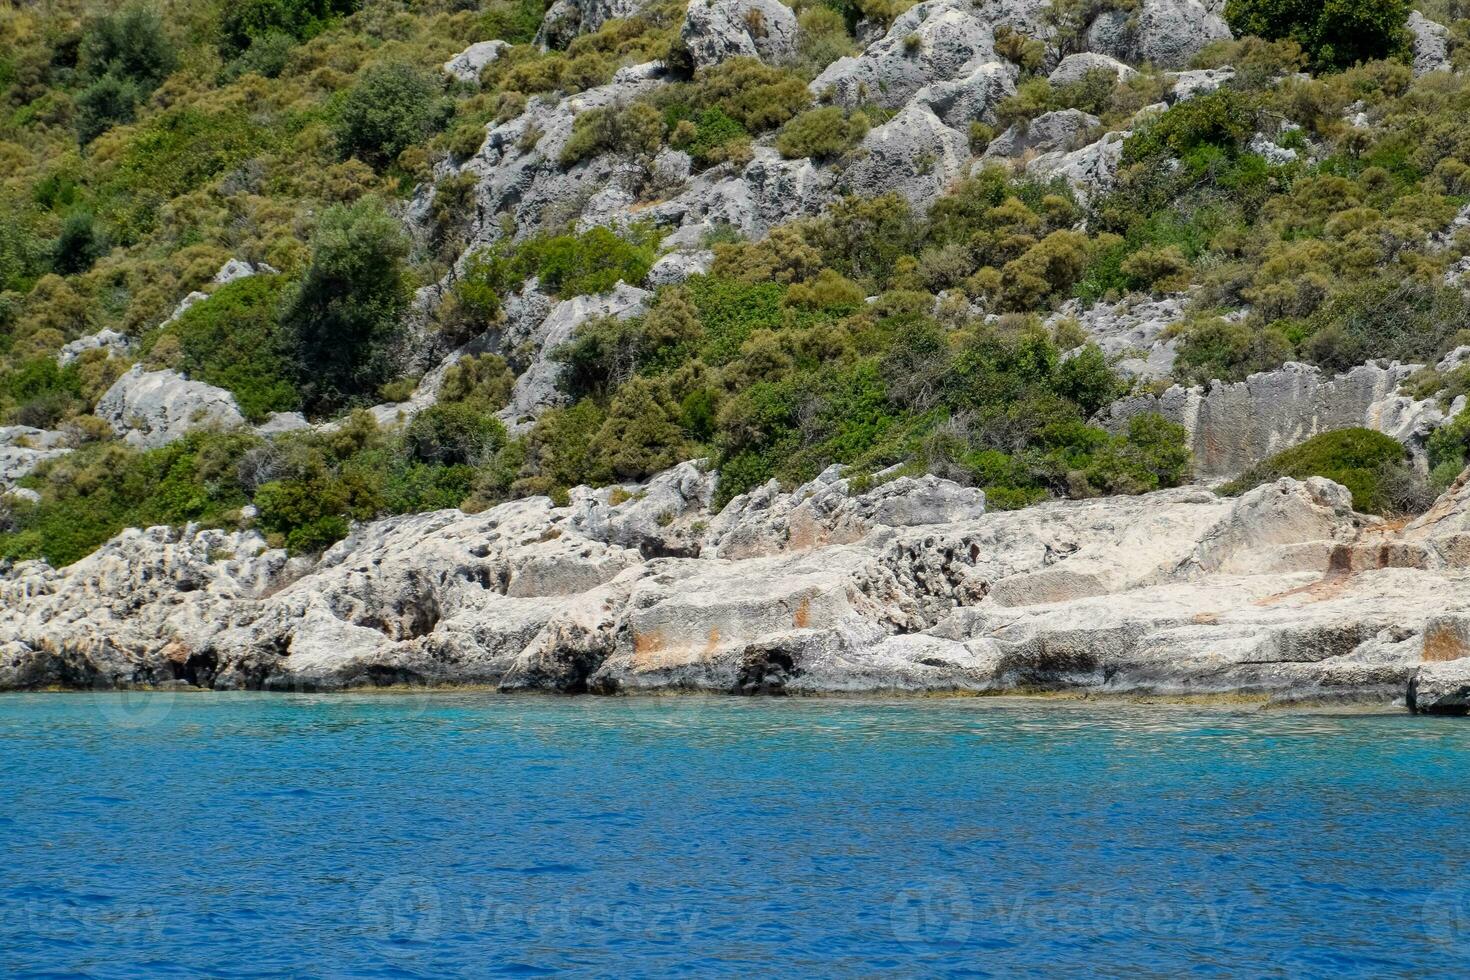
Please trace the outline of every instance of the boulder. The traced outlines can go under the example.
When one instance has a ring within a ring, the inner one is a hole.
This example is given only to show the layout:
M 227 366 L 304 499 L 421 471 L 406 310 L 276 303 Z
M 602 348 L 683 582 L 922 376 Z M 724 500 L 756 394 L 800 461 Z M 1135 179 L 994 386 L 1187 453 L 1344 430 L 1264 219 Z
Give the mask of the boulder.
M 926 86 L 972 77 L 984 66 L 1002 64 L 993 46 L 994 29 L 998 22 L 967 0 L 924 0 L 897 17 L 888 31 L 859 55 L 839 58 L 818 75 L 808 86 L 815 97 L 851 107 L 874 103 L 890 108 L 901 108 Z M 988 86 L 993 80 L 986 78 L 981 80 Z
M 468 83 L 477 83 L 484 68 L 498 59 L 511 45 L 501 40 L 488 40 L 471 44 L 443 65 L 442 69 L 445 74 L 460 81 Z
M 1177 72 L 1167 76 L 1172 83 L 1169 95 L 1170 101 L 1177 103 L 1200 95 L 1204 95 L 1215 91 L 1235 78 L 1235 70 L 1231 67 L 1226 67 Z
M 1408 688 L 1407 701 L 1411 710 L 1421 714 L 1464 716 L 1470 713 L 1470 660 L 1460 659 L 1452 662 L 1442 663 L 1426 663 L 1417 669 Z
M 223 389 L 187 379 L 173 370 L 145 372 L 141 365 L 136 365 L 115 382 L 98 402 L 94 413 L 109 423 L 115 432 L 131 444 L 143 448 L 157 448 L 199 429 L 226 429 L 243 426 L 244 420 L 232 395 Z
M 774 63 L 790 60 L 796 55 L 797 25 L 795 13 L 779 0 L 690 0 L 679 38 L 696 68 L 718 64 L 733 57 L 751 57 Z
M 1137 71 L 1124 63 L 1106 55 L 1092 52 L 1083 52 L 1066 56 L 1049 75 L 1048 79 L 1051 84 L 1058 87 L 1081 82 L 1092 72 L 1110 72 L 1120 81 L 1125 81 L 1135 76 Z
M 849 192 L 865 197 L 877 196 L 892 191 L 899 193 L 919 210 L 926 210 L 963 172 L 969 158 L 968 139 L 946 125 L 926 106 L 915 103 L 886 123 L 871 130 L 863 139 L 854 153 L 856 160 L 843 174 L 843 184 Z
M 63 433 L 26 426 L 0 426 L 0 491 L 9 491 L 19 480 L 28 475 L 44 462 L 61 457 L 71 452 L 68 438 Z
M 1025 163 L 1025 170 L 1028 175 L 1045 180 L 1060 178 L 1066 181 L 1082 199 L 1086 199 L 1110 189 L 1116 179 L 1125 143 L 1131 132 L 1108 132 L 1092 144 L 1069 152 L 1058 150 L 1041 154 Z
M 681 283 L 693 276 L 706 274 L 714 262 L 714 253 L 708 249 L 690 252 L 681 251 L 671 253 L 660 258 L 650 269 L 646 282 L 650 288 Z
M 557 0 L 547 8 L 534 42 L 544 48 L 564 49 L 576 36 L 595 32 L 611 19 L 632 17 L 648 5 L 647 0 Z
M 1131 63 L 1146 62 L 1162 68 L 1182 68 L 1202 49 L 1213 41 L 1230 39 L 1232 35 L 1222 16 L 1224 4 L 1217 0 L 1143 0 L 1137 9 L 1104 11 L 1089 27 L 1086 38 L 1088 50 Z
M 1413 70 L 1416 77 L 1439 71 L 1454 70 L 1449 57 L 1448 40 L 1449 33 L 1446 27 L 1427 18 L 1419 10 L 1412 10 L 1409 15 L 1407 27 L 1413 38 Z
M 1102 124 L 1099 118 L 1074 108 L 1046 113 L 1027 123 L 1019 123 L 1011 127 L 991 142 L 983 155 L 984 160 L 1019 157 L 1027 153 L 1042 154 L 1056 152 L 1068 153 L 1079 148 L 1091 132 Z
M 1088 305 L 1076 300 L 1069 301 L 1046 322 L 1053 328 L 1063 319 L 1075 319 L 1089 337 L 1114 363 L 1115 369 L 1131 377 L 1155 380 L 1171 377 L 1173 370 L 1177 341 L 1163 337 L 1168 328 L 1184 318 L 1189 298 L 1187 293 L 1160 296 L 1134 295 L 1112 302 L 1100 302 Z M 1229 316 L 1233 320 L 1244 315 L 1243 311 Z
M 921 88 L 914 97 L 912 102 L 925 105 L 948 126 L 961 132 L 967 132 L 972 122 L 994 122 L 994 108 L 1003 100 L 1015 92 L 1014 71 L 1004 64 L 986 63 L 959 79 L 932 83 Z

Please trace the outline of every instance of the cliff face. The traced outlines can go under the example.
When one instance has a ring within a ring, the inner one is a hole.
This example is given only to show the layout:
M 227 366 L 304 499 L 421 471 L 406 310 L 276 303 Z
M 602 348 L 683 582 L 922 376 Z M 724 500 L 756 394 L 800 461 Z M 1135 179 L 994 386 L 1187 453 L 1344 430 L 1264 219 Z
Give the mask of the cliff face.
M 566 508 L 535 497 L 472 516 L 449 510 L 370 524 L 314 562 L 289 558 L 253 534 L 159 528 L 126 532 L 94 555 L 64 570 L 22 563 L 0 585 L 0 689 L 185 683 L 223 689 L 317 690 L 388 684 L 470 684 L 557 692 L 704 691 L 747 693 L 1075 691 L 1180 695 L 1251 694 L 1279 701 L 1406 701 L 1420 711 L 1460 712 L 1470 705 L 1470 483 L 1463 480 L 1421 520 L 1402 528 L 1352 513 L 1348 491 L 1325 480 L 1280 481 L 1233 500 L 1192 489 L 987 514 L 982 494 L 935 479 L 899 479 L 856 494 L 835 471 L 789 495 L 769 486 L 710 513 L 711 476 L 686 463 L 640 488 L 578 493 Z

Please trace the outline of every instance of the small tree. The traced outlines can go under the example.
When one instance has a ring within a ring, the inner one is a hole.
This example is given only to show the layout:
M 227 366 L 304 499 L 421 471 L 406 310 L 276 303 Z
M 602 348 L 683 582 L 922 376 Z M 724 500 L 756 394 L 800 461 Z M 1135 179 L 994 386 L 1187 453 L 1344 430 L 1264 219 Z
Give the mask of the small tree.
M 409 247 L 401 228 L 377 200 L 368 198 L 349 206 L 337 206 L 325 211 L 313 237 L 311 264 L 304 279 L 287 298 L 281 318 L 307 407 L 318 412 L 333 410 L 371 395 L 392 376 L 391 350 L 400 333 L 399 321 L 409 299 L 403 264 Z

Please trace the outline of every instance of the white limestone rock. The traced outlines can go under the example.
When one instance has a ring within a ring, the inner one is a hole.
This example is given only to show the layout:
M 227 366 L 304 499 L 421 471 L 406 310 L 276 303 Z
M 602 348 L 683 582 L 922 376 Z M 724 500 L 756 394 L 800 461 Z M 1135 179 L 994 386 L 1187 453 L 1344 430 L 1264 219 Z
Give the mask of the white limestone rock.
M 1081 82 L 1092 72 L 1110 72 L 1120 81 L 1125 81 L 1137 75 L 1137 71 L 1124 63 L 1106 55 L 1092 52 L 1083 52 L 1066 56 L 1048 76 L 1049 83 L 1058 87 Z
M 104 350 L 109 357 L 127 357 L 131 355 L 133 346 L 132 340 L 126 336 L 110 329 L 104 329 L 96 333 L 79 338 L 66 344 L 58 351 L 56 358 L 58 365 L 64 367 L 75 362 L 82 354 L 94 350 Z
M 498 414 L 512 432 L 519 432 L 528 427 L 543 410 L 562 402 L 565 397 L 557 388 L 562 366 L 550 357 L 555 348 L 569 341 L 578 325 L 597 317 L 629 318 L 643 313 L 653 294 L 642 289 L 619 282 L 613 290 L 600 296 L 582 296 L 557 303 L 529 340 L 535 345 L 536 353 L 529 367 L 517 378 L 509 405 Z
M 696 68 L 718 64 L 733 57 L 753 57 L 771 64 L 792 59 L 796 55 L 797 23 L 793 10 L 777 0 L 690 0 L 679 38 Z
M 1226 66 L 1214 69 L 1202 69 L 1172 73 L 1167 76 L 1172 82 L 1169 95 L 1170 101 L 1176 103 L 1216 91 L 1235 78 L 1235 71 L 1232 67 Z
M 1027 153 L 1041 154 L 1057 152 L 1068 153 L 1079 148 L 1087 136 L 1100 126 L 1101 120 L 1076 108 L 1045 113 L 1028 123 L 1019 123 L 1009 128 L 990 143 L 982 157 L 985 160 L 1019 157 Z
M 887 32 L 858 55 L 840 58 L 821 72 L 808 86 L 815 97 L 849 107 L 872 103 L 896 109 L 905 105 L 924 87 L 974 77 L 985 65 L 1004 65 L 994 50 L 994 28 L 1007 14 L 994 3 L 977 5 L 966 0 L 924 0 L 897 17 Z M 1011 4 L 1017 14 L 1038 4 Z M 989 87 L 994 78 L 983 76 L 980 81 Z
M 1084 201 L 1110 189 L 1115 182 L 1125 143 L 1132 132 L 1120 131 L 1107 133 L 1091 144 L 1069 152 L 1059 150 L 1040 154 L 1024 164 L 1027 175 L 1043 179 L 1063 178 Z M 978 163 L 976 169 L 985 164 Z
M 187 379 L 172 370 L 145 372 L 141 365 L 136 365 L 115 382 L 98 402 L 95 414 L 108 422 L 117 434 L 133 445 L 144 448 L 156 448 L 183 437 L 193 431 L 206 428 L 225 429 L 243 426 L 244 420 L 232 395 L 223 389 Z
M 442 69 L 445 74 L 460 81 L 468 83 L 477 83 L 484 68 L 498 59 L 510 46 L 507 42 L 498 39 L 478 42 L 470 45 L 443 65 Z
M 1184 426 L 1189 434 L 1198 477 L 1230 479 L 1273 454 L 1299 444 L 1322 432 L 1360 426 L 1383 432 L 1415 449 L 1443 420 L 1443 414 L 1432 400 L 1420 401 L 1398 393 L 1399 386 L 1418 370 L 1418 366 L 1371 362 L 1329 379 L 1313 366 L 1289 363 L 1274 371 L 1256 374 L 1239 383 L 1214 382 L 1210 387 L 1172 388 L 1160 396 L 1142 396 L 1125 399 L 1111 407 L 1107 424 L 1118 427 L 1140 412 L 1155 411 Z
M 947 126 L 927 107 L 916 103 L 905 109 L 888 122 L 871 130 L 863 139 L 854 153 L 856 160 L 843 174 L 843 183 L 850 192 L 865 197 L 877 196 L 892 191 L 899 193 L 919 210 L 925 210 L 962 174 L 969 157 L 967 138 Z
M 1143 0 L 1138 9 L 1109 11 L 1100 15 L 1089 28 L 1087 35 L 1087 49 L 1130 63 L 1150 63 L 1162 68 L 1182 68 L 1202 49 L 1213 41 L 1230 39 L 1232 35 L 1223 17 L 1224 3 L 1220 0 Z
M 64 433 L 27 426 L 0 426 L 0 492 L 8 490 L 43 463 L 63 456 L 71 452 L 69 440 Z
M 973 122 L 993 122 L 995 118 L 994 110 L 997 105 L 1015 92 L 1014 70 L 1005 64 L 985 63 L 961 78 L 927 84 L 914 95 L 913 102 L 925 105 L 948 126 L 965 133 Z
M 690 252 L 682 251 L 671 253 L 661 257 L 650 269 L 646 281 L 650 288 L 681 283 L 693 276 L 706 274 L 712 266 L 714 259 L 714 253 L 708 249 Z
M 1409 15 L 1407 27 L 1413 37 L 1413 70 L 1416 77 L 1439 71 L 1453 70 L 1448 51 L 1448 28 L 1424 16 L 1419 10 L 1412 10 Z

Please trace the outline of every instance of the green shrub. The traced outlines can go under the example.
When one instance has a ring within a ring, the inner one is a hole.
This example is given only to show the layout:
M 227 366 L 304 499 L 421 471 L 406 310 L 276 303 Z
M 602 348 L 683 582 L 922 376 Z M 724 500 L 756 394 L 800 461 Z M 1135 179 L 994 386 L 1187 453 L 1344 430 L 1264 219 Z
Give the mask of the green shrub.
M 1460 290 L 1386 274 L 1360 283 L 1349 283 L 1311 317 L 1305 349 L 1310 361 L 1332 371 L 1345 371 L 1371 358 L 1391 358 L 1407 362 L 1433 363 L 1449 350 L 1455 337 L 1470 320 L 1470 307 Z
M 1423 485 L 1412 469 L 1406 448 L 1390 436 L 1357 427 L 1320 434 L 1253 467 L 1236 480 L 1223 487 L 1221 492 L 1235 495 L 1285 477 L 1302 480 L 1312 477 L 1324 477 L 1345 486 L 1352 492 L 1354 509 L 1364 513 L 1383 514 L 1402 513 L 1422 507 Z
M 547 5 L 543 0 L 491 0 L 483 5 L 484 10 L 480 19 L 481 30 L 486 37 L 504 40 L 512 44 L 527 44 L 533 40 L 541 24 Z
M 230 390 L 247 419 L 259 422 L 271 413 L 297 410 L 300 406 L 291 361 L 282 338 L 278 320 L 280 302 L 287 286 L 281 276 L 257 275 L 223 285 L 205 301 L 194 304 L 164 330 L 160 337 L 174 337 L 181 353 L 176 367 L 190 378 Z
M 77 95 L 75 124 L 78 138 L 83 145 L 88 144 L 113 126 L 133 121 L 141 90 L 136 82 L 113 75 L 105 75 L 90 84 Z
M 507 406 L 514 386 L 515 377 L 504 358 L 494 354 L 463 357 L 446 372 L 439 394 L 440 403 L 469 405 L 484 413 L 493 413 Z
M 377 200 L 369 198 L 350 206 L 335 206 L 324 212 L 312 240 L 312 259 L 303 281 L 285 297 L 281 323 L 305 406 L 313 412 L 328 412 L 372 396 L 394 374 L 390 356 L 400 330 L 400 319 L 409 299 L 404 267 L 408 246 L 402 228 Z
M 378 167 L 391 163 L 406 149 L 422 141 L 445 121 L 446 107 L 439 96 L 441 87 L 437 80 L 418 68 L 401 62 L 392 62 L 368 68 L 345 97 L 339 107 L 334 126 L 340 154 L 344 159 L 353 156 Z
M 53 252 L 53 268 L 60 274 L 69 275 L 87 271 L 108 251 L 105 236 L 91 212 L 79 211 L 68 215 L 64 222 Z
M 703 168 L 747 156 L 750 139 L 749 133 L 738 121 L 717 108 L 711 108 L 695 113 L 684 106 L 666 112 L 666 121 L 671 130 L 670 143 L 674 148 L 687 152 L 696 166 Z
M 434 405 L 416 414 L 405 429 L 403 439 L 404 448 L 410 459 L 422 463 L 446 465 L 476 465 L 506 444 L 507 437 L 504 425 L 472 404 L 460 402 Z
M 777 135 L 776 146 L 779 152 L 788 159 L 807 157 L 818 159 L 827 159 L 841 155 L 853 147 L 868 131 L 868 118 L 861 113 L 849 113 L 838 107 L 822 107 L 804 112 L 790 119 Z
M 309 39 L 319 33 L 337 17 L 351 13 L 361 6 L 361 0 L 233 0 L 225 5 L 220 24 L 220 52 L 227 58 L 236 56 L 272 37 L 286 37 L 297 41 Z
M 809 104 L 810 96 L 801 78 L 783 69 L 765 65 L 755 58 L 735 57 L 699 71 L 694 81 L 690 104 L 697 109 L 717 109 L 737 122 L 749 133 L 757 134 L 780 126 Z
M 597 226 L 579 235 L 565 235 L 530 240 L 522 245 L 515 255 L 520 268 L 539 276 L 543 288 L 563 297 L 606 293 L 620 281 L 633 285 L 643 282 L 654 259 L 657 238 L 637 231 L 627 239 L 602 226 Z
M 1236 36 L 1253 35 L 1273 41 L 1287 39 L 1299 44 L 1319 70 L 1343 70 L 1359 63 L 1387 57 L 1403 48 L 1406 22 L 1411 5 L 1408 0 L 1228 0 L 1225 10 L 1226 18 Z
M 598 107 L 578 113 L 573 121 L 573 128 L 560 156 L 562 166 L 570 166 L 584 159 L 611 152 L 650 156 L 657 152 L 662 143 L 664 132 L 663 118 L 656 109 L 644 103 L 635 102 L 621 107 Z
M 685 457 L 687 447 L 683 431 L 677 421 L 677 410 L 669 404 L 660 387 L 645 379 L 637 378 L 622 386 L 612 400 L 607 416 L 592 442 L 589 469 L 595 480 L 642 480 L 666 469 Z
M 131 81 L 145 94 L 150 92 L 170 74 L 178 63 L 178 53 L 159 14 L 139 3 L 86 24 L 78 50 L 78 69 L 83 78 L 95 80 L 110 76 Z
M 236 460 L 262 443 L 253 434 L 197 432 L 162 448 L 141 452 L 116 443 L 92 444 L 47 464 L 28 481 L 43 494 L 39 504 L 18 511 L 15 532 L 0 535 L 0 556 L 13 559 L 45 558 L 58 568 L 78 560 L 124 528 L 195 521 L 217 526 L 247 502 L 246 489 L 238 478 Z

